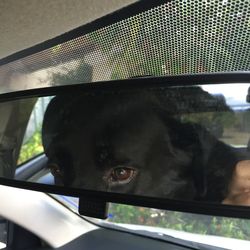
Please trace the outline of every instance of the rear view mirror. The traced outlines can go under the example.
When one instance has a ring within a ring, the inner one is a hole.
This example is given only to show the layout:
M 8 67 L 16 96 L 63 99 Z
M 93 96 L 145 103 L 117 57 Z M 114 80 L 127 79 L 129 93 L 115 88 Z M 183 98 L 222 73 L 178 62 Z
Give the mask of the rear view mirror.
M 0 167 L 1 183 L 15 186 L 44 191 L 90 197 L 104 201 L 111 201 L 187 211 L 218 214 L 222 211 L 233 211 L 237 205 L 247 214 L 250 203 L 250 157 L 248 143 L 250 136 L 250 105 L 247 101 L 249 83 L 245 80 L 234 84 L 230 78 L 202 78 L 188 76 L 172 82 L 161 77 L 161 84 L 155 84 L 154 79 L 136 80 L 134 85 L 111 83 L 105 87 L 97 84 L 96 87 L 87 86 L 60 87 L 43 90 L 27 91 L 25 96 L 14 101 L 8 100 L 0 104 L 0 110 L 2 118 Z M 45 155 L 41 161 L 36 158 L 20 166 L 17 162 L 25 129 L 37 96 L 50 94 L 51 100 L 46 108 L 40 132 L 42 146 Z M 23 178 L 17 175 L 19 169 L 28 167 L 39 170 L 34 175 Z M 50 180 L 45 182 L 45 177 Z

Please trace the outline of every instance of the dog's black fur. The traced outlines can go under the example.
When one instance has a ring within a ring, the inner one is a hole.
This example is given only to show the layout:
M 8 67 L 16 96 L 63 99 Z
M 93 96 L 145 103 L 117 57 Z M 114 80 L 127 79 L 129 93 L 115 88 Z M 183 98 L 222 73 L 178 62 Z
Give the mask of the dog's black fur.
M 178 108 L 178 101 L 174 98 L 165 99 L 150 91 L 134 91 L 134 93 L 124 91 L 120 93 L 78 94 L 55 97 L 51 102 L 46 112 L 43 127 L 43 144 L 50 163 L 59 166 L 60 170 L 59 174 L 55 176 L 56 183 L 79 188 L 116 192 L 177 199 L 196 200 L 202 200 L 220 202 L 225 198 L 234 168 L 239 158 L 232 148 L 219 141 L 205 129 L 197 124 L 183 123 L 173 116 Z M 118 167 L 124 168 L 131 167 L 136 170 L 132 179 L 126 184 L 117 183 L 112 186 L 107 180 L 112 170 Z M 185 107 L 190 111 L 193 107 Z

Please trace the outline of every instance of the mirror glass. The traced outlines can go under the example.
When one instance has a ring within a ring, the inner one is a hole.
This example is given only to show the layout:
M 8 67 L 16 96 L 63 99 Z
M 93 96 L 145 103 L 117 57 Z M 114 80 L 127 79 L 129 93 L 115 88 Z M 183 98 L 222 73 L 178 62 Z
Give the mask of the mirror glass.
M 219 203 L 234 205 L 250 205 L 250 106 L 248 95 L 249 84 L 235 84 L 165 87 L 153 87 L 140 89 L 108 90 L 94 90 L 37 98 L 31 98 L 0 103 L 0 113 L 2 118 L 0 124 L 0 176 L 5 178 L 82 189 L 169 199 Z

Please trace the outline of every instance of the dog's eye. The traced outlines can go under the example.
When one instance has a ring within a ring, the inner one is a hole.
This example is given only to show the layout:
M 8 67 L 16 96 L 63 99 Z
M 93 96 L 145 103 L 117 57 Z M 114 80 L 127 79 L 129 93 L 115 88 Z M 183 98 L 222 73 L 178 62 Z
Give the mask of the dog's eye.
M 136 174 L 136 170 L 134 168 L 128 167 L 119 167 L 112 169 L 110 173 L 108 175 L 106 179 L 107 179 L 110 184 L 126 184 L 130 182 L 135 176 Z
M 62 175 L 61 171 L 58 165 L 56 164 L 49 164 L 48 167 L 50 170 L 51 174 L 55 177 L 61 177 Z

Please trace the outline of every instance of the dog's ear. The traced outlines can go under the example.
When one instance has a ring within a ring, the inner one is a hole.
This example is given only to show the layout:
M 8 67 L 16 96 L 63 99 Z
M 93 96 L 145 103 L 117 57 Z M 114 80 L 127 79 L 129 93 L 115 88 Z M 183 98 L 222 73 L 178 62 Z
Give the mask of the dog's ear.
M 213 145 L 214 147 L 215 142 L 214 138 L 210 136 L 210 135 L 206 129 L 201 126 L 197 124 L 196 124 L 192 126 L 194 131 L 192 132 L 194 133 L 196 137 L 196 141 L 194 147 L 194 155 L 192 165 L 193 178 L 196 189 L 197 190 L 196 195 L 196 200 L 203 200 L 205 197 L 207 193 L 207 166 L 208 168 L 207 164 Z
M 196 190 L 195 200 L 202 200 L 206 196 L 207 190 L 207 175 L 206 170 L 207 164 L 211 150 L 213 144 L 214 146 L 214 139 L 209 137 L 209 133 L 203 128 L 197 124 L 186 123 L 182 123 L 179 121 L 175 120 L 167 123 L 172 124 L 170 133 L 171 141 L 173 146 L 185 152 L 192 158 L 190 162 L 184 171 L 188 171 L 193 181 L 194 186 Z
M 206 164 L 204 164 L 206 161 L 206 153 L 199 143 L 198 145 L 194 145 L 193 149 L 192 147 L 193 155 L 193 159 L 191 164 L 192 178 L 193 176 L 194 185 L 196 189 L 196 195 L 195 200 L 203 200 L 207 193 L 207 187 L 206 168 Z
M 192 128 L 193 132 L 192 132 L 196 139 L 194 140 L 193 151 L 194 152 L 193 157 L 192 167 L 193 177 L 194 182 L 197 192 L 196 200 L 202 200 L 207 199 L 208 194 L 209 190 L 209 184 L 210 180 L 208 180 L 210 173 L 215 174 L 212 169 L 214 164 L 210 160 L 215 158 L 213 157 L 218 157 L 219 152 L 215 152 L 215 150 L 219 144 L 223 144 L 222 147 L 223 151 L 227 150 L 226 145 L 223 147 L 224 144 L 218 141 L 217 138 L 210 133 L 203 127 L 197 124 L 191 124 Z M 219 169 L 223 168 L 225 166 L 220 166 L 216 165 Z
M 196 128 L 199 144 L 198 152 L 194 156 L 193 168 L 194 176 L 194 180 L 197 190 L 197 200 L 215 201 L 220 202 L 225 198 L 227 193 L 230 180 L 231 180 L 233 171 L 236 164 L 239 159 L 239 157 L 236 153 L 233 148 L 220 141 L 214 136 L 210 133 L 204 128 L 197 124 Z

